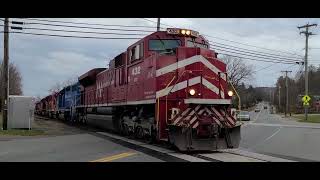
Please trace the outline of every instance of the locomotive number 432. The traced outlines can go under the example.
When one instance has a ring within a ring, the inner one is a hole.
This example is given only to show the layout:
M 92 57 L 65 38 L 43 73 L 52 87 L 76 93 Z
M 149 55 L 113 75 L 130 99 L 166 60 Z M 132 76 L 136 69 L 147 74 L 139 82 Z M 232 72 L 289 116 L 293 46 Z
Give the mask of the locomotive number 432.
M 135 67 L 132 69 L 132 75 L 136 75 L 140 74 L 141 67 L 139 66 Z

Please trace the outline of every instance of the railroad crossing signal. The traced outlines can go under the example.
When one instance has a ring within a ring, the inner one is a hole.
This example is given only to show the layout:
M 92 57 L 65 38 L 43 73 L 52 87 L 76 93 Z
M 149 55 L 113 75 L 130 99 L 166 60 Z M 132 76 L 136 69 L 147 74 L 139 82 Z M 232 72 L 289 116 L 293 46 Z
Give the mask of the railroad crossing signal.
M 311 99 L 308 95 L 304 95 L 306 96 L 303 96 L 302 100 L 303 102 L 304 107 L 305 106 L 309 106 L 309 102 Z

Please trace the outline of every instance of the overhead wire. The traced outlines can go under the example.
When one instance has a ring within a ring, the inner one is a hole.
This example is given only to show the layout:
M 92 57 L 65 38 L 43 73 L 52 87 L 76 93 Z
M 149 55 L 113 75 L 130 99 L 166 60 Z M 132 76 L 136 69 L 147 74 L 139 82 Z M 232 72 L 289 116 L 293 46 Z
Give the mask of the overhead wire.
M 218 54 L 226 55 L 232 57 L 234 57 L 242 59 L 257 61 L 264 62 L 276 63 L 281 64 L 292 64 L 295 62 L 287 62 L 273 61 L 266 60 L 260 59 L 251 58 L 247 57 L 239 56 L 231 54 L 221 53 Z
M 63 32 L 80 33 L 97 34 L 101 34 L 118 35 L 147 35 L 149 34 L 145 34 L 129 33 L 124 33 L 108 32 L 102 32 L 86 31 L 69 30 L 60 29 L 56 29 L 42 28 L 35 28 L 23 27 L 23 29 L 32 30 L 48 31 Z M 9 26 L 9 28 L 14 27 L 16 26 Z M 4 26 L 5 25 L 0 25 L 0 26 Z
M 276 54 L 268 53 L 259 51 L 251 50 L 244 48 L 242 48 L 234 46 L 221 43 L 217 42 L 210 41 L 208 42 L 213 42 L 208 44 L 210 44 L 210 45 L 214 46 L 221 47 L 229 49 L 233 49 L 231 48 L 227 48 L 230 47 L 237 48 L 237 49 L 244 50 L 248 52 L 256 52 L 260 54 L 264 54 L 263 55 L 265 54 L 266 56 L 268 55 L 269 57 L 269 55 L 273 57 L 280 57 L 285 59 L 289 59 L 294 58 L 294 57 L 278 55 Z M 222 46 L 215 45 L 215 44 L 219 44 L 224 45 Z M 216 43 L 214 44 L 211 44 L 214 43 Z M 224 47 L 227 46 L 228 46 L 228 47 Z
M 130 25 L 125 25 L 113 24 L 109 24 L 93 23 L 84 23 L 78 22 L 66 21 L 50 20 L 43 19 L 31 18 L 19 18 L 21 19 L 25 19 L 34 21 L 43 22 L 48 22 L 61 23 L 74 24 L 91 25 L 97 26 L 114 27 L 128 27 L 145 28 L 156 28 L 153 26 L 146 26 Z
M 26 34 L 30 35 L 47 36 L 59 37 L 72 38 L 76 38 L 93 39 L 123 39 L 121 40 L 128 39 L 126 40 L 135 39 L 142 39 L 139 37 L 134 38 L 130 37 L 103 37 L 87 36 L 81 36 L 65 35 L 50 34 L 44 33 L 32 33 L 24 32 L 12 31 L 8 33 Z M 4 31 L 1 31 L 0 33 L 4 33 Z
M 120 31 L 129 31 L 146 32 L 156 32 L 154 31 L 149 30 L 133 29 L 129 29 L 113 28 L 109 28 L 95 27 L 81 26 L 69 25 L 55 24 L 47 23 L 43 23 L 39 22 L 41 23 L 34 22 L 30 23 L 31 22 L 24 22 L 25 25 L 33 24 L 46 26 L 63 27 L 73 28 L 84 29 L 94 29 L 103 30 Z
M 201 34 L 204 36 L 205 36 L 213 38 L 222 40 L 230 42 L 244 45 L 249 47 L 253 47 L 261 49 L 270 50 L 268 51 L 278 52 L 294 55 L 300 57 L 302 57 L 295 52 L 284 51 L 272 49 L 257 46 L 244 43 L 230 40 L 218 37 L 205 34 Z M 158 23 L 157 22 L 144 18 L 140 18 L 154 23 Z M 166 24 L 160 22 L 160 24 L 171 27 L 175 27 L 174 26 Z
M 136 31 L 149 32 L 153 32 L 155 31 L 150 31 L 131 29 L 122 29 L 104 28 L 91 27 L 77 26 L 62 25 L 56 24 L 38 23 L 33 23 L 27 22 L 24 24 L 36 24 L 52 26 L 73 27 L 78 28 L 97 29 L 111 30 L 128 31 Z M 70 32 L 84 33 L 88 33 L 95 34 L 93 33 L 100 34 L 104 34 L 123 35 L 148 35 L 146 34 L 129 34 L 113 33 L 107 32 L 109 33 L 95 32 L 80 31 L 68 30 L 54 29 L 42 28 L 31 28 L 27 27 L 24 29 L 42 30 L 51 31 Z M 264 56 L 265 59 L 271 59 L 267 57 L 271 57 L 286 60 L 294 60 L 292 59 L 281 57 L 275 57 L 273 53 L 272 56 L 266 55 L 265 54 L 251 53 L 252 54 L 258 55 L 260 56 Z M 62 21 L 45 20 L 33 19 L 35 20 L 53 22 L 59 22 L 61 23 Z M 217 45 L 211 44 L 214 46 L 220 47 L 223 48 L 230 49 L 234 50 L 235 49 L 223 47 Z M 141 18 L 152 22 L 154 22 L 154 21 L 143 18 Z M 91 24 L 89 23 L 80 23 L 83 24 Z M 242 52 L 244 52 L 245 51 L 241 51 L 237 50 L 237 51 Z M 71 23 L 69 22 L 63 22 L 66 23 Z M 246 51 L 247 54 L 249 52 L 247 51 Z M 239 49 L 243 49 L 245 48 L 241 48 Z M 225 52 L 229 52 L 231 51 L 227 51 Z M 165 25 L 168 26 L 170 25 Z M 248 55 L 251 56 L 253 55 Z
M 259 61 L 270 62 L 275 62 L 287 64 L 290 63 L 288 64 L 297 63 L 293 61 L 275 60 L 277 59 L 275 59 L 264 57 L 251 55 L 251 54 L 240 53 L 232 51 L 225 50 L 216 48 L 217 49 L 211 49 L 217 51 L 219 55 L 220 54 L 232 56 L 233 55 L 229 54 L 218 52 L 221 51 L 229 53 L 232 53 L 238 55 L 250 56 L 251 57 L 259 58 L 268 59 L 266 60 L 261 60 Z M 248 59 L 247 57 L 239 57 L 241 58 Z

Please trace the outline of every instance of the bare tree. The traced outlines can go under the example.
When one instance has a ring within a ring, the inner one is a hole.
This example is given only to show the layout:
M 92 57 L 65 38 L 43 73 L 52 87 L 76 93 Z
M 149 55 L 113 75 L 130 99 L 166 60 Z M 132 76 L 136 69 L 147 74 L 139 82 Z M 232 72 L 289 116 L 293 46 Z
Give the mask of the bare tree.
M 75 84 L 78 80 L 78 78 L 76 77 L 72 78 L 70 78 L 63 82 L 62 83 L 58 82 L 54 85 L 48 90 L 50 94 L 53 94 L 58 92 L 64 88 L 71 85 Z
M 42 98 L 40 95 L 38 95 L 34 98 L 35 102 L 40 102 Z
M 253 73 L 254 73 L 252 65 L 248 65 L 244 63 L 244 62 L 241 58 L 237 58 L 230 56 L 224 56 L 220 59 L 227 64 L 227 70 L 228 76 L 230 79 L 234 86 L 238 87 L 241 83 L 246 81 L 252 78 Z
M 23 94 L 22 89 L 22 77 L 18 68 L 14 63 L 10 63 L 9 66 L 9 95 L 21 95 Z M 2 96 L 3 90 L 2 86 L 3 70 L 3 65 L 1 62 L 0 73 L 1 84 L 0 87 L 1 87 L 0 92 Z
M 64 87 L 69 86 L 75 84 L 78 80 L 78 78 L 77 77 L 73 77 L 68 79 L 63 83 Z
M 58 92 L 63 89 L 63 87 L 62 83 L 57 82 L 55 85 L 54 85 L 48 90 L 50 94 L 53 94 Z

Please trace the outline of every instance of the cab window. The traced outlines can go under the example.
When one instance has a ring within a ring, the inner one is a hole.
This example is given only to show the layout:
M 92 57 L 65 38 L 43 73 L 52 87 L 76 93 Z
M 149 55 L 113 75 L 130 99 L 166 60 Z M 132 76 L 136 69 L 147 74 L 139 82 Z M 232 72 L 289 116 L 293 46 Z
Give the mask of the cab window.
M 203 43 L 194 42 L 190 40 L 188 40 L 187 43 L 187 47 L 198 47 L 202 48 L 207 49 L 209 48 L 207 44 Z
M 162 40 L 159 39 L 155 40 L 149 40 L 149 51 L 155 51 L 159 53 L 163 53 L 173 51 L 178 47 L 181 46 L 181 41 L 178 39 Z

